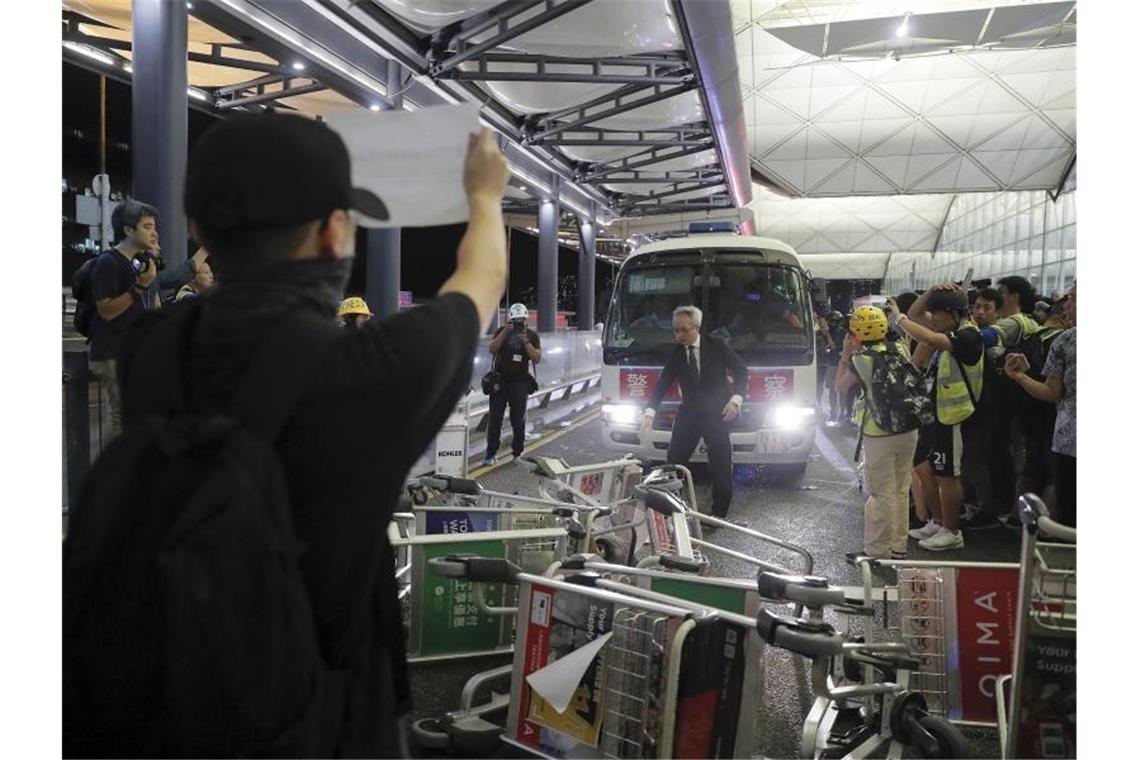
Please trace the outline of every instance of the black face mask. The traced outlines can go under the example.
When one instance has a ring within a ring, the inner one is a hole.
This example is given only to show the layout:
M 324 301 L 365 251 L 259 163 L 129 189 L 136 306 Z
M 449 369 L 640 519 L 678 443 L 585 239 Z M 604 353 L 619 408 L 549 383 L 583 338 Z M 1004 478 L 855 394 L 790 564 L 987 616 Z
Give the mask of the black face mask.
M 218 287 L 214 297 L 218 302 L 238 304 L 246 311 L 269 312 L 309 305 L 330 316 L 334 316 L 352 272 L 353 258 L 331 259 L 321 258 L 289 261 L 249 266 L 223 266 L 218 273 Z

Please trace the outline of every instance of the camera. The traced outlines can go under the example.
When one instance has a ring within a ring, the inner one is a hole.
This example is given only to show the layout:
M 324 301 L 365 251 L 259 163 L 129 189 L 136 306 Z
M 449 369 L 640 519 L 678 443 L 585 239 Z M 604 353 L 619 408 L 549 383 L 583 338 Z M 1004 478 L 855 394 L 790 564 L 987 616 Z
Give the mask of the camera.
M 137 276 L 145 269 L 148 262 L 152 263 L 155 267 L 156 271 L 162 271 L 164 268 L 164 261 L 149 251 L 144 251 L 135 255 L 131 260 L 131 264 Z
M 512 320 L 512 324 L 515 331 L 521 333 L 525 333 L 526 329 L 526 320 Z

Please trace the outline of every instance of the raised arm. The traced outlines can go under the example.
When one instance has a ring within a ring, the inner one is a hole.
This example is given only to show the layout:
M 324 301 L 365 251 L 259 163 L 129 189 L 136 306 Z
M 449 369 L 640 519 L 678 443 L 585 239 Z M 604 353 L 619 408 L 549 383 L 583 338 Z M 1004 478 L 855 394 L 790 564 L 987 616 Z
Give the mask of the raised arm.
M 479 316 L 481 328 L 485 329 L 498 306 L 506 281 L 506 239 L 501 207 L 501 201 L 509 176 L 509 169 L 490 129 L 483 129 L 479 134 L 470 136 L 464 170 L 464 185 L 467 195 L 470 213 L 467 229 L 458 249 L 456 270 L 440 289 L 440 295 L 452 292 L 463 292 L 473 301 Z

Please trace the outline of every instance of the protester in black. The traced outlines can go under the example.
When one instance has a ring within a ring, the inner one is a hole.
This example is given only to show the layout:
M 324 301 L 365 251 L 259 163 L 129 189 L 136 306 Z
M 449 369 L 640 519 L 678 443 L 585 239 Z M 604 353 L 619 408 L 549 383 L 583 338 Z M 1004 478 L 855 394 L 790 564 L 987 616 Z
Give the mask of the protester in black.
M 489 350 L 494 357 L 493 364 L 496 380 L 490 399 L 487 433 L 487 445 L 483 465 L 493 465 L 501 440 L 501 429 L 505 410 L 509 405 L 512 430 L 512 454 L 515 459 L 523 455 L 525 444 L 526 415 L 528 396 L 537 390 L 537 380 L 531 368 L 541 360 L 541 342 L 539 334 L 527 327 L 528 309 L 523 303 L 515 303 L 509 309 L 509 324 L 500 327 L 490 343 Z
M 470 140 L 463 175 L 471 216 L 458 250 L 456 271 L 441 287 L 438 298 L 387 319 L 374 319 L 357 331 L 336 330 L 335 313 L 351 271 L 356 224 L 349 208 L 371 219 L 386 219 L 386 208 L 374 194 L 351 188 L 349 156 L 340 138 L 323 123 L 295 116 L 236 114 L 214 126 L 198 140 L 188 166 L 185 199 L 193 234 L 209 249 L 220 285 L 204 297 L 146 316 L 124 356 L 124 420 L 126 427 L 143 423 L 147 389 L 134 384 L 132 368 L 146 363 L 153 348 L 146 339 L 152 329 L 180 309 L 201 309 L 184 357 L 187 409 L 200 416 L 242 412 L 228 408 L 255 351 L 287 316 L 306 312 L 332 332 L 325 346 L 299 340 L 291 353 L 322 351 L 320 366 L 274 444 L 287 478 L 295 531 L 303 549 L 300 566 L 326 667 L 347 677 L 343 709 L 324 718 L 333 743 L 325 757 L 390 757 L 407 754 L 399 719 L 410 707 L 401 616 L 386 529 L 408 471 L 429 443 L 466 389 L 478 336 L 496 308 L 505 282 L 505 237 L 500 205 L 509 170 L 488 129 Z

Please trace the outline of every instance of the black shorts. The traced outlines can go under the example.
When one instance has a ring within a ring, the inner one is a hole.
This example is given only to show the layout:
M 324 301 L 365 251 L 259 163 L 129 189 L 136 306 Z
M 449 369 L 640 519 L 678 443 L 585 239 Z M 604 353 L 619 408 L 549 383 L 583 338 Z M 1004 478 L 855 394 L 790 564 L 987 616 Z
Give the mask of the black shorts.
M 913 463 L 917 465 L 924 461 L 930 462 L 935 475 L 942 477 L 960 477 L 961 473 L 962 444 L 961 425 L 948 426 L 935 422 L 921 427 Z

